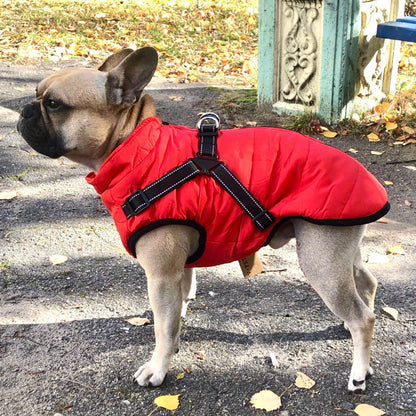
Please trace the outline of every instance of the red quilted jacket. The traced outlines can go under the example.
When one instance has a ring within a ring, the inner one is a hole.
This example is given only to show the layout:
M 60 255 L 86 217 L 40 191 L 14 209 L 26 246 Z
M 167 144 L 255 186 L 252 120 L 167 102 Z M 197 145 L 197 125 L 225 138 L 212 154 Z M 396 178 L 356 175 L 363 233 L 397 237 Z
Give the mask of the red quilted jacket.
M 125 247 L 130 254 L 135 255 L 135 244 L 140 236 L 154 228 L 168 224 L 185 224 L 196 228 L 200 233 L 200 242 L 198 251 L 188 259 L 188 267 L 211 266 L 241 259 L 256 251 L 270 240 L 282 219 L 289 217 L 301 217 L 314 223 L 333 225 L 354 225 L 372 222 L 386 214 L 389 208 L 386 191 L 373 175 L 351 157 L 314 139 L 292 131 L 275 128 L 251 128 L 219 131 L 217 150 L 218 156 L 257 199 L 276 219 L 276 225 L 262 232 L 253 223 L 251 219 L 228 193 L 209 176 L 198 176 L 155 202 L 140 214 L 128 219 L 121 207 L 127 197 L 137 190 L 144 188 L 165 174 L 194 156 L 198 150 L 197 130 L 175 125 L 162 125 L 157 118 L 150 117 L 137 127 L 130 137 L 107 158 L 96 175 L 93 171 L 86 178 L 96 189 L 113 218 Z

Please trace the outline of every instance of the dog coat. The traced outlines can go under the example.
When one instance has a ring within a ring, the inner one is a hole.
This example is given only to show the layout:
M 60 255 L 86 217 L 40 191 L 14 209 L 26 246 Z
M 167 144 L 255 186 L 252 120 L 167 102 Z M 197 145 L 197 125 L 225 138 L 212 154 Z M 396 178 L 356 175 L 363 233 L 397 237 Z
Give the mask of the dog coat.
M 316 224 L 348 226 L 373 222 L 387 213 L 389 209 L 386 191 L 376 178 L 352 157 L 315 139 L 290 130 L 264 127 L 226 130 L 220 130 L 217 140 L 218 157 L 249 191 L 276 220 L 275 226 L 261 231 L 233 197 L 209 175 L 200 175 L 181 185 L 150 205 L 138 215 L 127 218 L 122 207 L 128 197 L 139 189 L 145 188 L 196 155 L 198 151 L 198 131 L 182 126 L 162 125 L 156 117 L 149 117 L 137 127 L 126 141 L 116 148 L 104 162 L 97 173 L 92 172 L 85 178 L 98 192 L 113 218 L 124 246 L 131 255 L 135 256 L 135 244 L 142 235 L 155 228 L 169 224 L 187 225 L 198 229 L 200 237 L 198 250 L 187 260 L 187 267 L 197 267 L 218 265 L 247 257 L 269 242 L 284 218 L 299 217 Z

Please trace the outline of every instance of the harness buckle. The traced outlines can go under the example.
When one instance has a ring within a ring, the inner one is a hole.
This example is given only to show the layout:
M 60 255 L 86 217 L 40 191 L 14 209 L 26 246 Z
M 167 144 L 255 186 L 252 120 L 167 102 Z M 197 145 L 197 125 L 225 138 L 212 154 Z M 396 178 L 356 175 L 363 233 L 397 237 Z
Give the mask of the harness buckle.
M 220 125 L 220 118 L 216 113 L 212 112 L 208 112 L 200 115 L 200 117 L 197 123 L 197 129 L 200 130 L 203 125 L 214 125 L 216 129 L 219 129 Z
M 137 215 L 143 211 L 150 206 L 150 202 L 148 197 L 142 189 L 139 189 L 128 197 L 122 205 L 122 208 L 126 215 L 127 219 L 131 218 L 133 216 Z

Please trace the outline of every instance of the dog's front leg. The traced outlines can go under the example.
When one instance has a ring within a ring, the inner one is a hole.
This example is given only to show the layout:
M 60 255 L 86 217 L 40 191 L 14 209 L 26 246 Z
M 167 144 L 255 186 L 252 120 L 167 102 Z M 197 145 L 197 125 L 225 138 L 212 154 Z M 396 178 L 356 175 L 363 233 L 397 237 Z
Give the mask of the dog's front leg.
M 178 348 L 178 344 L 182 303 L 182 298 L 180 285 L 181 275 L 176 272 L 166 276 L 161 276 L 149 274 L 148 279 L 148 288 L 150 303 L 153 311 L 154 319 L 154 325 L 156 344 L 151 360 L 141 366 L 134 376 L 137 383 L 141 386 L 158 386 L 163 383 L 164 379 L 169 367 L 172 356 Z
M 134 376 L 134 380 L 141 386 L 159 386 L 163 381 L 167 373 L 173 354 L 178 350 L 179 335 L 182 304 L 182 287 L 185 276 L 184 266 L 188 257 L 195 251 L 198 239 L 198 233 L 189 227 L 175 226 L 165 226 L 148 233 L 141 237 L 136 246 L 137 258 L 147 274 L 149 298 L 154 317 L 154 321 L 156 345 L 151 360 L 141 366 Z

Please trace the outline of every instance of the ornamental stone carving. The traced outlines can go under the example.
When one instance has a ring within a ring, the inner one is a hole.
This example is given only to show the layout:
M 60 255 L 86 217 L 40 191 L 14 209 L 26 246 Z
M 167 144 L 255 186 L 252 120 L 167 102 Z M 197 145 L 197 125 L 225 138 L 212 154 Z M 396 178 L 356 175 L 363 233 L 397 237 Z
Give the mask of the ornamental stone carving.
M 316 96 L 308 84 L 311 78 L 316 73 L 317 47 L 317 40 L 312 29 L 312 24 L 317 18 L 319 13 L 315 6 L 312 8 L 310 2 L 297 2 L 287 1 L 284 13 L 285 17 L 290 21 L 290 29 L 284 42 L 283 61 L 284 68 L 287 78 L 287 82 L 282 91 L 282 95 L 284 99 L 290 102 L 296 102 L 311 105 L 315 102 Z
M 280 71 L 278 77 L 279 90 L 280 92 L 278 99 L 280 101 L 289 104 L 312 106 L 316 105 L 318 98 L 319 87 L 316 82 L 318 65 L 319 45 L 318 37 L 320 36 L 320 16 L 322 5 L 322 1 L 310 1 L 302 0 L 298 1 L 288 0 L 279 1 L 281 33 L 281 44 Z

